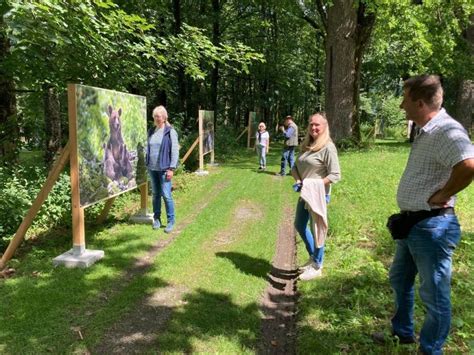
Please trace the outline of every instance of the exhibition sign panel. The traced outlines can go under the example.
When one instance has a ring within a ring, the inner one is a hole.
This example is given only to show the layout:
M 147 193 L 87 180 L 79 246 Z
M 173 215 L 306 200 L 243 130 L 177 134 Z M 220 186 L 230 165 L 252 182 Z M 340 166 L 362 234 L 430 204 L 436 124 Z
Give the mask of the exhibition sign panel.
M 80 85 L 75 85 L 76 125 L 77 146 L 70 149 L 77 149 L 80 201 L 80 206 L 85 207 L 133 189 L 146 182 L 145 149 L 147 140 L 146 117 L 146 97 L 93 87 Z

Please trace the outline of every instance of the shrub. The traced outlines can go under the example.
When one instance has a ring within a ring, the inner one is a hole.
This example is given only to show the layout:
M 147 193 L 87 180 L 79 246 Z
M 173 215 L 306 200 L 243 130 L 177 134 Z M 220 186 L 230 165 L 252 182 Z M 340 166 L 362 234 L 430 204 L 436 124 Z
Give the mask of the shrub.
M 22 167 L 12 168 L 0 167 L 0 200 L 2 203 L 0 206 L 0 246 L 5 246 L 15 233 L 39 192 L 45 182 L 47 174 L 44 170 L 38 167 L 28 168 Z M 33 219 L 32 230 L 46 229 L 60 222 L 70 224 L 71 218 L 70 185 L 69 173 L 63 172 L 58 179 L 36 217 Z

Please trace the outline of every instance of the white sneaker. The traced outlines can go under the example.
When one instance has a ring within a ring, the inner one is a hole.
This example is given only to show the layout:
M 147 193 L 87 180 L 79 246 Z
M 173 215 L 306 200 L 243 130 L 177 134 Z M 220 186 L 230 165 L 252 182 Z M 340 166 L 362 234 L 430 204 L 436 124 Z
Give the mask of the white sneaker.
M 322 268 L 317 266 L 314 262 L 306 268 L 303 273 L 299 275 L 299 279 L 303 281 L 307 281 L 322 276 Z
M 302 272 L 306 270 L 309 266 L 313 264 L 313 259 L 310 257 L 307 261 L 307 262 L 302 265 L 298 267 L 298 270 Z

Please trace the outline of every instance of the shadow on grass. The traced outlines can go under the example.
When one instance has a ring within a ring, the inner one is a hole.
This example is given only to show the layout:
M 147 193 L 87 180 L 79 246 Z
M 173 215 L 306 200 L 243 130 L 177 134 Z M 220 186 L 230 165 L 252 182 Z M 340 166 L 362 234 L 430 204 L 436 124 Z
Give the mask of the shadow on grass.
M 0 283 L 0 299 L 3 306 L 0 311 L 0 353 L 62 353 L 74 346 L 83 344 L 82 335 L 87 343 L 92 342 L 132 304 L 145 294 L 157 288 L 167 286 L 164 281 L 143 273 L 137 262 L 140 255 L 149 250 L 153 242 L 153 238 L 143 239 L 144 230 L 140 227 L 122 225 L 114 231 L 113 237 L 103 231 L 109 226 L 104 226 L 88 230 L 88 247 L 107 250 L 104 259 L 89 269 L 70 269 L 62 267 L 54 268 L 50 259 L 71 248 L 70 231 L 63 230 L 59 237 L 42 238 L 29 244 L 30 252 L 23 257 L 21 266 L 14 277 Z M 135 273 L 131 275 L 126 274 L 127 268 L 135 269 Z M 77 329 L 83 329 L 80 337 Z
M 272 269 L 272 265 L 266 260 L 249 256 L 241 253 L 235 252 L 218 252 L 214 255 L 221 258 L 225 258 L 232 262 L 235 266 L 237 268 L 243 272 L 243 273 L 251 275 L 262 278 L 266 278 L 268 273 Z
M 298 270 L 288 270 L 277 268 L 264 259 L 255 258 L 241 253 L 231 252 L 217 252 L 216 256 L 230 260 L 235 266 L 237 268 L 246 274 L 252 275 L 267 280 L 271 285 L 277 289 L 282 290 L 285 288 L 286 284 L 278 281 L 273 278 L 288 280 L 294 279 L 298 272 Z
M 167 332 L 158 338 L 158 351 L 166 353 L 172 352 L 181 353 L 206 352 L 213 353 L 216 349 L 202 348 L 196 348 L 193 344 L 202 341 L 208 343 L 212 340 L 218 343 L 217 349 L 226 349 L 231 353 L 243 351 L 247 352 L 251 349 L 255 349 L 260 327 L 260 315 L 258 305 L 253 303 L 243 307 L 234 303 L 227 294 L 209 292 L 201 288 L 183 297 L 185 304 L 182 310 L 175 312 Z M 225 343 L 232 344 L 230 348 L 226 348 Z M 239 345 L 235 349 L 235 344 Z

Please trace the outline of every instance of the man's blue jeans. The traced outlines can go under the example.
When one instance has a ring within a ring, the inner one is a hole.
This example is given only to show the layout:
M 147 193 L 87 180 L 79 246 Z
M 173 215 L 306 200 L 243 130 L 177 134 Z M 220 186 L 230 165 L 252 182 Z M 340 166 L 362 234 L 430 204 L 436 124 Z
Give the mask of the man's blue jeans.
M 152 202 L 154 215 L 154 219 L 159 219 L 161 222 L 161 197 L 163 198 L 165 206 L 167 217 L 167 224 L 174 224 L 175 220 L 174 202 L 172 196 L 171 190 L 172 186 L 171 180 L 166 180 L 166 171 L 162 171 L 148 170 L 150 177 L 152 189 Z
M 281 167 L 280 174 L 285 175 L 286 173 L 286 165 L 288 161 L 288 163 L 290 168 L 290 172 L 294 164 L 294 151 L 295 147 L 293 146 L 285 146 L 282 153 L 281 162 Z
M 396 251 L 389 275 L 391 284 L 395 292 L 396 312 L 392 320 L 392 328 L 394 333 L 400 336 L 407 337 L 414 336 L 414 282 L 416 274 L 419 273 L 420 279 L 420 286 L 419 293 L 427 312 L 420 334 L 420 349 L 427 354 L 442 354 L 442 347 L 449 332 L 451 316 L 450 287 L 452 260 L 452 255 L 460 239 L 460 227 L 456 215 L 441 215 L 423 220 L 414 226 L 406 239 L 398 240 Z
M 313 235 L 308 225 L 310 217 L 309 211 L 305 207 L 305 202 L 303 199 L 299 198 L 296 208 L 295 218 L 294 225 L 298 233 L 299 233 L 305 244 L 306 249 L 313 260 L 319 267 L 323 267 L 324 251 L 324 245 L 320 248 L 316 247 Z

